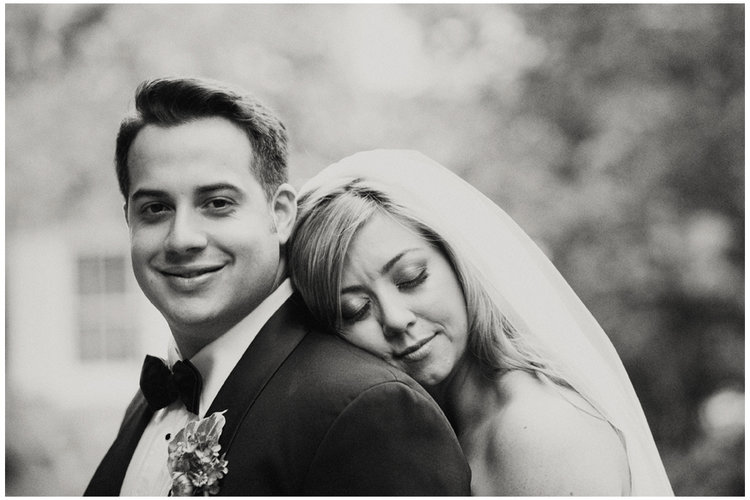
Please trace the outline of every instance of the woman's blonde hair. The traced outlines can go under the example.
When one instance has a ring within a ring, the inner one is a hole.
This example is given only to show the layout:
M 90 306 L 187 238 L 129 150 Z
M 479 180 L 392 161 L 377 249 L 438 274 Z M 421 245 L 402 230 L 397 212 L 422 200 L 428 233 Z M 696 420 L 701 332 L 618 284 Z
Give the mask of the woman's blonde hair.
M 474 269 L 458 255 L 452 244 L 413 210 L 389 196 L 387 188 L 375 182 L 357 178 L 342 182 L 335 186 L 322 187 L 303 194 L 299 199 L 298 220 L 287 250 L 291 279 L 316 320 L 326 329 L 338 332 L 341 325 L 341 311 L 340 290 L 345 259 L 352 240 L 357 233 L 376 213 L 383 214 L 417 233 L 445 255 L 456 274 L 464 295 L 469 323 L 468 350 L 486 375 L 493 376 L 506 370 L 518 369 L 534 373 L 542 373 L 559 383 L 567 385 L 528 343 L 492 301 L 480 282 Z

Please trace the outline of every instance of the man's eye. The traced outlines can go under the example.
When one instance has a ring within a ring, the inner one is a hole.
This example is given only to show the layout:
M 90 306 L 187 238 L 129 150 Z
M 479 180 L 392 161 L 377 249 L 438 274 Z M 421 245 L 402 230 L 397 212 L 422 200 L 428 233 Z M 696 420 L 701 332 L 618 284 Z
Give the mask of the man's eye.
M 151 203 L 142 207 L 141 211 L 144 215 L 148 217 L 152 217 L 161 215 L 167 211 L 168 207 L 161 203 Z
M 159 213 L 167 209 L 166 208 L 165 206 L 160 204 L 152 204 L 147 207 L 147 210 L 152 213 Z
M 222 198 L 217 198 L 211 200 L 206 203 L 207 208 L 211 210 L 218 211 L 225 211 L 233 206 L 235 204 L 230 200 Z

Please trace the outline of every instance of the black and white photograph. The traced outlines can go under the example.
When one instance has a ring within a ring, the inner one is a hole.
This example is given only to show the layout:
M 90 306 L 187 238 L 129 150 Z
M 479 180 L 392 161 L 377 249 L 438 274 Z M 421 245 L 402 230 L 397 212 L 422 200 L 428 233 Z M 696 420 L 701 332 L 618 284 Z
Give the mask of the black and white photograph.
M 268 3 L 27 3 L 5 5 L 5 496 L 533 496 L 745 496 L 745 3 L 580 4 Z

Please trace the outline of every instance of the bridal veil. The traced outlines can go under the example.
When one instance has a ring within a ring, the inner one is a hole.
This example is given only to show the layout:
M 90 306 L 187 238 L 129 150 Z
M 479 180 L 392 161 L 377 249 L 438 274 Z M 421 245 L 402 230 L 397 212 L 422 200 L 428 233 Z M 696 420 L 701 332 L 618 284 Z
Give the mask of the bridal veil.
M 319 189 L 343 185 L 356 178 L 365 178 L 382 185 L 396 202 L 402 201 L 433 226 L 473 268 L 492 300 L 534 348 L 546 358 L 558 373 L 618 430 L 626 448 L 631 474 L 632 495 L 663 496 L 672 495 L 671 487 L 640 404 L 620 359 L 609 339 L 592 315 L 545 255 L 519 226 L 493 202 L 449 170 L 418 152 L 397 150 L 377 150 L 356 154 L 328 167 L 302 187 L 301 195 L 310 194 Z

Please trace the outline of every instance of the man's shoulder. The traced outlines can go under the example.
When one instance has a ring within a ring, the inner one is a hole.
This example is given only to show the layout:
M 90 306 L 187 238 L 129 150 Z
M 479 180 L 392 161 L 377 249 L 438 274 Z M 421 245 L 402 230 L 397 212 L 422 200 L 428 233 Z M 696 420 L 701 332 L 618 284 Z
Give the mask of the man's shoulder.
M 306 360 L 302 367 L 309 363 L 309 368 L 318 373 L 321 378 L 329 378 L 336 381 L 347 381 L 351 384 L 363 383 L 367 385 L 386 382 L 403 383 L 409 386 L 416 386 L 421 388 L 412 378 L 383 360 L 366 351 L 347 342 L 334 334 L 326 332 L 313 328 L 307 334 L 295 353 L 301 359 Z
M 372 354 L 347 342 L 335 334 L 324 330 L 315 323 L 299 295 L 295 293 L 290 298 L 287 303 L 293 324 L 305 331 L 304 337 L 291 355 L 290 360 L 296 371 L 304 373 L 314 372 L 320 378 L 344 379 L 354 383 L 360 380 L 384 382 L 388 381 L 405 383 L 410 386 L 420 386 L 406 374 Z
M 313 319 L 299 296 L 295 293 L 280 310 L 275 327 L 275 342 L 280 343 L 287 334 L 299 339 L 288 353 L 276 372 L 270 385 L 274 387 L 274 391 L 283 390 L 291 397 L 303 400 L 316 399 L 321 403 L 328 401 L 335 406 L 349 402 L 360 395 L 396 390 L 408 392 L 430 404 L 431 400 L 424 389 L 408 375 L 368 352 L 353 345 L 331 332 L 323 330 Z

